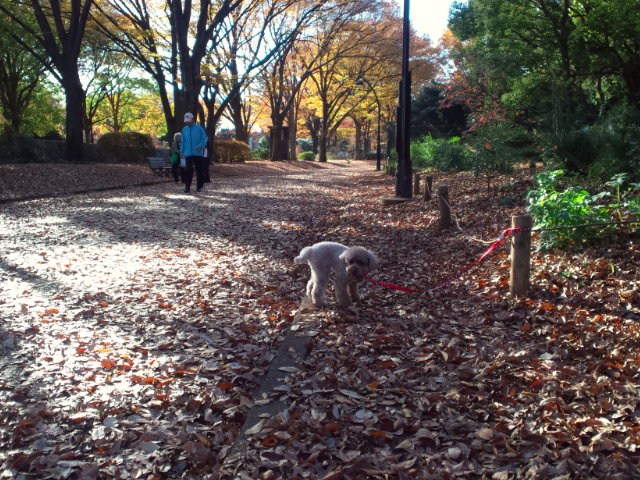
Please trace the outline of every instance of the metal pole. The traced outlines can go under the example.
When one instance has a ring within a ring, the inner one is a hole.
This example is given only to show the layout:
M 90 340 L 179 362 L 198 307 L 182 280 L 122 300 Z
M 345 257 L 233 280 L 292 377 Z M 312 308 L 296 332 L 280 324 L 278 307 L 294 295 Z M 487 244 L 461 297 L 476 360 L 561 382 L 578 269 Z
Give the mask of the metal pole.
M 377 139 L 376 162 L 376 170 L 379 171 L 381 170 L 381 107 L 376 93 L 376 98 L 378 105 L 378 110 Z
M 375 89 L 373 86 L 364 76 L 360 75 L 356 80 L 356 84 L 360 84 L 365 83 L 368 87 L 373 93 L 376 100 L 377 108 L 377 139 L 376 162 L 376 170 L 379 171 L 381 170 L 381 104 L 379 98 Z
M 402 198 L 412 198 L 412 171 L 410 155 L 410 120 L 411 116 L 410 105 L 411 79 L 409 68 L 410 23 L 409 9 L 410 1 L 404 0 L 403 39 L 402 64 L 402 78 L 399 105 L 400 103 L 399 133 L 399 141 L 401 142 L 397 149 L 399 154 L 398 163 L 398 169 L 396 179 L 396 196 Z
M 376 170 L 379 171 L 381 170 L 381 124 L 381 106 L 379 98 L 376 91 L 370 83 L 370 82 L 362 77 L 367 83 L 374 94 L 376 100 L 377 108 L 377 138 L 376 161 Z

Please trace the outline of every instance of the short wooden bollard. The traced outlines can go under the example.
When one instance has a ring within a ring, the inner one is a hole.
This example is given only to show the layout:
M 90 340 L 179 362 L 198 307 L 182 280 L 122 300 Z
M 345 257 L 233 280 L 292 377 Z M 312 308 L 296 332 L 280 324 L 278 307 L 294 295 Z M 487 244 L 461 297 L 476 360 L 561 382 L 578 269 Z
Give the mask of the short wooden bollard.
M 527 295 L 529 287 L 530 264 L 532 216 L 526 215 L 522 216 L 512 216 L 512 228 L 522 228 L 524 229 L 514 234 L 511 241 L 511 250 L 510 293 L 513 295 Z
M 443 185 L 438 187 L 438 199 L 440 215 L 440 228 L 445 229 L 450 228 L 452 224 L 451 219 L 451 213 L 448 194 L 448 185 Z
M 425 201 L 430 200 L 431 200 L 432 196 L 432 190 L 433 176 L 426 176 L 426 180 L 424 193 L 424 197 L 423 197 Z
M 415 196 L 419 195 L 420 191 L 420 175 L 421 174 L 417 173 L 414 175 L 413 192 L 413 193 Z

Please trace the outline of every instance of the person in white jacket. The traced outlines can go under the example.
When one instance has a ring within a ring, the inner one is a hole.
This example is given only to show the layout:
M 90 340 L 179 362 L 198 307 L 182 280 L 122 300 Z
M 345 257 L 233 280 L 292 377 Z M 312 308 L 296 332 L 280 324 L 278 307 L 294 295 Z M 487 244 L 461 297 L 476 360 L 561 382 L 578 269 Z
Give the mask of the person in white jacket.
M 185 125 L 182 130 L 182 140 L 180 150 L 186 161 L 186 166 L 184 174 L 185 192 L 190 192 L 193 176 L 194 168 L 196 175 L 196 191 L 201 193 L 206 177 L 206 163 L 207 159 L 204 156 L 205 148 L 207 144 L 207 137 L 204 128 L 198 124 L 194 122 L 194 115 L 189 112 L 184 115 L 184 121 Z

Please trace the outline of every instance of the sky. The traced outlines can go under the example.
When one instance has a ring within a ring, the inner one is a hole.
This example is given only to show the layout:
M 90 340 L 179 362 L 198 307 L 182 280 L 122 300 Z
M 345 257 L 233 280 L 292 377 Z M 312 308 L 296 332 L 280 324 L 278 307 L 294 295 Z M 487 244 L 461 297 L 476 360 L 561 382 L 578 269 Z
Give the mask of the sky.
M 449 9 L 454 0 L 410 0 L 409 12 L 410 20 L 413 26 L 420 34 L 428 34 L 433 43 L 437 43 L 447 26 Z M 396 0 L 402 10 L 404 4 L 404 0 Z

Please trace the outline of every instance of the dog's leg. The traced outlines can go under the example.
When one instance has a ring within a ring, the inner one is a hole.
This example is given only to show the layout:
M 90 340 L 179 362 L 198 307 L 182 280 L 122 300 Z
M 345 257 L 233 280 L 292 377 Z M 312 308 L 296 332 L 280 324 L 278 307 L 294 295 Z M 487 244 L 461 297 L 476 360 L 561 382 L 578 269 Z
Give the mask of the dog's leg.
M 348 286 L 349 288 L 349 292 L 351 299 L 354 303 L 359 302 L 361 298 L 360 297 L 359 293 L 358 284 L 356 281 L 351 281 Z
M 316 271 L 312 271 L 312 277 L 309 283 L 311 286 L 311 290 L 310 294 L 313 304 L 318 307 L 324 307 L 326 304 L 326 293 L 329 281 L 330 276 L 330 272 Z
M 341 307 L 349 307 L 352 303 L 350 298 L 349 287 L 350 289 L 348 278 L 344 272 L 344 274 L 336 273 L 336 278 L 334 286 L 335 290 L 337 304 Z

